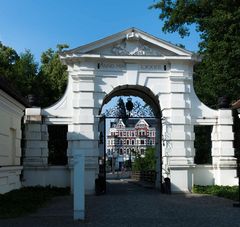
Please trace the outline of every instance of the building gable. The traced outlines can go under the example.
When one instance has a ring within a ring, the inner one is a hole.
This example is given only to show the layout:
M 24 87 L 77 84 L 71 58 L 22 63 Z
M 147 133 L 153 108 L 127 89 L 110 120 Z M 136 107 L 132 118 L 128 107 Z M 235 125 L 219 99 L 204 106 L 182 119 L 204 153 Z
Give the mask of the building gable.
M 143 119 L 141 119 L 136 123 L 135 128 L 142 128 L 149 127 L 148 123 Z
M 159 57 L 170 56 L 185 56 L 189 57 L 193 56 L 193 53 L 172 44 L 161 39 L 155 37 L 138 29 L 135 28 L 131 28 L 126 30 L 105 38 L 97 41 L 71 50 L 65 51 L 60 54 L 62 59 L 68 57 L 78 57 L 82 55 L 86 55 L 115 56 L 155 56 Z
M 117 129 L 121 128 L 125 128 L 125 124 L 123 123 L 122 119 L 119 119 L 119 120 L 116 126 Z

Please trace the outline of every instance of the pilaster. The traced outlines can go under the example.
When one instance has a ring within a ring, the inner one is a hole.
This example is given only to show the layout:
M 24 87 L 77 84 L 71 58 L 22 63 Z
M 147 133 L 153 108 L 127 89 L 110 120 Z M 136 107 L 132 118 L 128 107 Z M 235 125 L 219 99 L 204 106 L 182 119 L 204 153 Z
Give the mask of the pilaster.
M 218 120 L 217 124 L 213 126 L 213 129 L 211 137 L 212 139 L 212 150 L 213 166 L 214 172 L 215 184 L 222 185 L 232 185 L 237 184 L 236 171 L 236 159 L 234 156 L 234 152 L 233 143 L 234 137 L 232 129 L 233 121 L 232 114 L 232 110 L 227 110 L 219 109 L 218 112 Z
M 41 109 L 39 108 L 33 108 L 32 110 L 28 109 L 26 112 L 25 120 L 24 145 L 23 165 L 26 166 L 36 166 L 40 167 L 49 165 L 48 164 L 48 136 L 47 125 L 43 124 L 41 113 Z
M 72 124 L 68 125 L 68 132 L 67 136 L 68 142 L 68 157 L 70 162 L 70 167 L 73 167 L 74 153 L 76 149 L 79 154 L 84 156 L 85 164 L 85 193 L 89 194 L 93 194 L 95 189 L 94 180 L 97 176 L 98 170 L 98 119 L 95 117 L 98 113 L 98 105 L 100 105 L 96 103 L 97 98 L 96 95 L 97 95 L 94 91 L 95 83 L 94 85 L 95 79 L 94 71 L 88 70 L 89 71 L 80 70 L 77 75 L 72 76 L 73 78 L 73 120 Z M 74 177 L 75 169 L 72 173 L 72 180 Z M 74 188 L 74 185 L 72 181 L 72 188 Z
M 170 176 L 172 184 L 172 191 L 187 191 L 191 190 L 193 183 L 193 174 L 192 169 L 194 166 L 194 154 L 195 156 L 194 141 L 195 137 L 194 133 L 194 129 L 191 120 L 191 109 L 190 86 L 191 78 L 185 68 L 181 69 L 175 69 L 171 71 L 170 80 L 170 105 L 169 116 L 165 119 L 166 123 L 164 127 L 166 131 L 163 133 L 163 138 L 165 133 L 165 145 L 163 159 L 165 161 L 166 175 Z

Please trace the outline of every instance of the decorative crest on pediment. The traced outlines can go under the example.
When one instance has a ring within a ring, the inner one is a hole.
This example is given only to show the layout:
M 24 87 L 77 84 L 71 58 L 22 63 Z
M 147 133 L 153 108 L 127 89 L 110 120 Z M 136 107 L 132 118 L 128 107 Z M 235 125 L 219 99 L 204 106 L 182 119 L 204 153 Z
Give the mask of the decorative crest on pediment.
M 140 34 L 133 31 L 127 34 L 126 35 L 126 39 L 129 40 L 140 40 L 141 36 L 140 38 Z
M 125 56 L 162 56 L 162 54 L 157 50 L 155 50 L 144 44 L 140 42 L 141 38 L 140 34 L 133 31 L 133 32 L 126 34 L 126 40 L 125 38 L 122 42 L 115 45 L 113 47 L 111 51 L 116 55 Z
M 125 42 L 115 45 L 112 49 L 112 53 L 113 53 L 116 55 L 125 56 L 123 55 L 132 56 L 162 56 L 162 55 L 159 51 L 155 50 L 154 50 L 146 45 L 144 45 L 139 42 L 135 43 L 139 45 L 137 45 L 134 47 L 132 47 L 128 48 L 128 44 L 127 41 L 123 41 Z M 131 46 L 133 46 L 132 44 Z

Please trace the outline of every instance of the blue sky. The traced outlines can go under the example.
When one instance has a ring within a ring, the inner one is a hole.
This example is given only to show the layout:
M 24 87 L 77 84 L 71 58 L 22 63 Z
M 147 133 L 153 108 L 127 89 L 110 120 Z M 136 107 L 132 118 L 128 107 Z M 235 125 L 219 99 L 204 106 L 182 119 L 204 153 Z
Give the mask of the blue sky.
M 158 18 L 159 12 L 156 10 L 149 10 L 148 8 L 155 0 L 0 0 L 0 41 L 5 45 L 12 47 L 19 53 L 24 52 L 25 49 L 30 49 L 39 63 L 41 53 L 49 48 L 55 48 L 57 44 L 65 43 L 69 45 L 71 49 L 105 37 L 121 31 L 131 27 L 135 27 L 140 29 L 155 36 L 171 42 L 175 44 L 181 43 L 190 51 L 198 51 L 199 35 L 194 30 L 194 28 L 191 29 L 191 34 L 188 38 L 181 39 L 178 34 L 165 34 L 161 31 L 162 23 Z

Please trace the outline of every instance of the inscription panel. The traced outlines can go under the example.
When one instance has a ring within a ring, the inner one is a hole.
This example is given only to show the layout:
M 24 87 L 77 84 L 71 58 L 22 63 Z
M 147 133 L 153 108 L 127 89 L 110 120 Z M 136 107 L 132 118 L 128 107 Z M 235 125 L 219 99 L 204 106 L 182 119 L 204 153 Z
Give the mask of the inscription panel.
M 140 70 L 145 71 L 166 71 L 170 70 L 171 67 L 170 64 L 141 64 L 140 66 Z
M 107 62 L 99 62 L 101 63 L 97 63 L 97 69 L 104 70 L 124 70 L 126 69 L 126 65 L 125 63 L 121 63 Z

